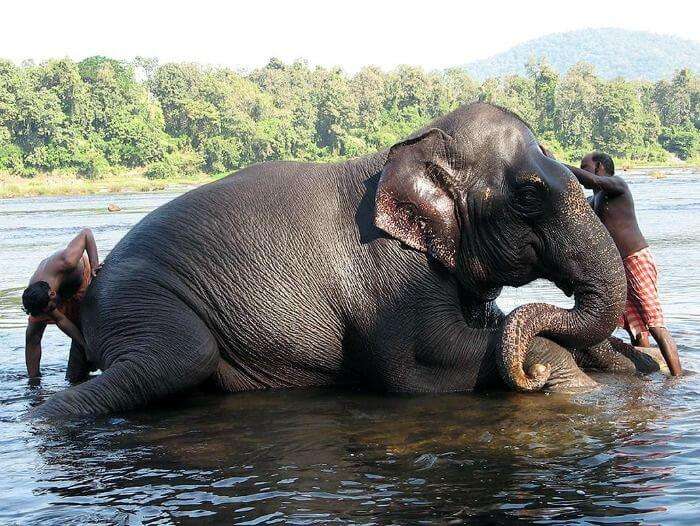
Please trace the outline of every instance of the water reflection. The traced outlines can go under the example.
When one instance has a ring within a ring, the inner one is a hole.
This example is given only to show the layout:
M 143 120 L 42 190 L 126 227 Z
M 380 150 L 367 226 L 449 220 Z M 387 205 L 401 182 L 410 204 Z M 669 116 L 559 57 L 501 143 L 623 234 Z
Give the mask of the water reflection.
M 43 490 L 61 496 L 61 505 L 69 516 L 74 505 L 83 504 L 147 518 L 180 516 L 199 519 L 215 510 L 217 522 L 241 523 L 265 516 L 292 522 L 333 518 L 404 523 L 427 517 L 464 520 L 475 517 L 549 518 L 564 521 L 584 517 L 660 513 L 674 469 L 663 460 L 679 453 L 678 446 L 670 444 L 665 415 L 672 384 L 641 378 L 598 377 L 606 384 L 602 389 L 579 397 L 504 393 L 386 398 L 365 394 L 329 391 L 249 393 L 229 398 L 199 394 L 181 398 L 175 407 L 34 430 L 38 455 L 57 477 L 39 482 Z

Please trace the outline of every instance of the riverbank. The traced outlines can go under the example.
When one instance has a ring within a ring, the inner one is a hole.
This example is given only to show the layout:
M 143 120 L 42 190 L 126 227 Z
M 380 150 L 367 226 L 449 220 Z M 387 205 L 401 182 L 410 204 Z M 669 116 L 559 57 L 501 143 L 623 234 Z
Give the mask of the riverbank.
M 202 172 L 189 176 L 160 179 L 147 179 L 141 170 L 105 176 L 98 179 L 87 179 L 74 174 L 41 173 L 31 177 L 0 173 L 0 198 L 70 195 L 83 195 L 105 193 L 136 192 L 150 192 L 183 187 L 195 187 L 219 179 L 227 174 L 210 175 Z M 683 163 L 660 165 L 623 163 L 618 171 L 627 175 L 644 174 L 663 180 L 668 172 L 695 171 L 700 164 L 692 163 Z
M 163 179 L 151 179 L 144 177 L 143 172 L 128 172 L 96 179 L 87 179 L 71 174 L 39 174 L 32 177 L 24 177 L 16 175 L 0 173 L 0 198 L 32 197 L 41 196 L 76 195 L 129 192 L 150 192 L 182 187 L 195 187 L 216 180 L 223 175 L 213 176 L 209 174 L 201 173 L 189 176 Z

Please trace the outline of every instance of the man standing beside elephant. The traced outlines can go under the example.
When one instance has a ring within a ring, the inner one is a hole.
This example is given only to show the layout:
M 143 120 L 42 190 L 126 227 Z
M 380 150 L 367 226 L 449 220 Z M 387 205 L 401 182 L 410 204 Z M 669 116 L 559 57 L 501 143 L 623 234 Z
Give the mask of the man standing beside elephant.
M 80 327 L 80 306 L 89 284 L 101 267 L 93 234 L 90 229 L 84 228 L 65 248 L 44 259 L 36 270 L 22 296 L 23 308 L 29 316 L 26 334 L 25 355 L 28 374 L 30 378 L 40 377 L 41 341 L 47 324 L 54 324 L 72 340 L 69 362 L 68 378 L 72 381 L 82 380 L 87 373 L 85 367 L 77 367 L 76 362 L 84 362 L 85 344 Z M 75 373 L 80 368 L 80 374 Z
M 593 151 L 582 158 L 580 168 L 566 165 L 583 186 L 594 191 L 591 204 L 596 214 L 609 232 L 621 255 L 627 280 L 627 301 L 625 311 L 619 324 L 626 329 L 634 345 L 645 347 L 649 347 L 649 332 L 654 337 L 673 376 L 680 375 L 682 371 L 676 345 L 665 325 L 658 295 L 658 275 L 656 265 L 648 244 L 639 227 L 636 217 L 633 198 L 629 187 L 622 177 L 615 176 L 614 162 L 608 154 Z M 552 153 L 543 148 L 545 155 L 553 158 Z

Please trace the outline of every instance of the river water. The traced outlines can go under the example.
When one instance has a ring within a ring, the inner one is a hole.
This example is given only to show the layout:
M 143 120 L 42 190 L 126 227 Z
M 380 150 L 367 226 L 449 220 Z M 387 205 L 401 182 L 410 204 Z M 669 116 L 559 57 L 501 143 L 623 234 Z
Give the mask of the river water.
M 595 391 L 575 395 L 492 393 L 427 396 L 389 396 L 337 391 L 277 391 L 225 396 L 195 393 L 165 406 L 115 416 L 83 419 L 47 426 L 22 419 L 27 409 L 67 386 L 64 377 L 68 351 L 67 340 L 53 327 L 44 336 L 43 377 L 39 386 L 27 382 L 23 354 L 25 317 L 20 310 L 20 294 L 39 260 L 67 243 L 80 226 L 92 227 L 102 256 L 147 212 L 177 196 L 173 193 L 0 200 L 0 524 L 328 524 L 523 524 L 698 524 L 700 496 L 700 384 L 698 351 L 700 346 L 700 173 L 673 172 L 663 181 L 639 174 L 629 177 L 641 223 L 661 270 L 660 288 L 668 326 L 676 338 L 686 374 L 683 378 L 594 375 L 603 386 Z M 499 301 L 505 311 L 528 301 L 543 300 L 567 306 L 570 301 L 549 284 L 538 282 L 517 290 L 506 290 Z M 120 204 L 123 212 L 107 213 L 109 202 Z

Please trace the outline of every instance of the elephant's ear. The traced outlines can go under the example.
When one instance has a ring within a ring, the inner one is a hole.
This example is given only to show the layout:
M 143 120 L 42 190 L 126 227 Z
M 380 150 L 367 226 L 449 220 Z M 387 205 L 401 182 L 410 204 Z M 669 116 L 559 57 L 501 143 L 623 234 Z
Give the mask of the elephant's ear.
M 452 165 L 457 156 L 453 139 L 439 129 L 432 129 L 419 136 L 394 145 L 390 150 L 378 184 L 374 222 L 376 226 L 411 247 L 426 253 L 450 269 L 455 269 L 460 236 L 458 216 L 455 209 L 454 194 L 454 173 Z

